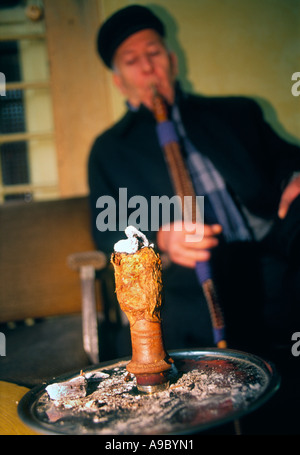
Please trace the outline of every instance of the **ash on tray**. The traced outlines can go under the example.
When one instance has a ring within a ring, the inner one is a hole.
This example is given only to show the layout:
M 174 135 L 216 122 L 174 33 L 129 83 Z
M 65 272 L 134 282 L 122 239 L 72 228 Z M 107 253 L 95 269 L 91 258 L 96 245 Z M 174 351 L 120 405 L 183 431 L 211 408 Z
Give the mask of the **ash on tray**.
M 230 361 L 210 359 L 201 360 L 190 359 L 180 360 L 175 358 L 175 364 L 171 372 L 169 389 L 150 395 L 141 393 L 137 390 L 135 377 L 126 370 L 126 362 L 119 362 L 109 369 L 103 369 L 80 375 L 66 382 L 54 383 L 47 387 L 35 405 L 35 413 L 37 418 L 60 432 L 86 434 L 168 434 L 195 427 L 227 416 L 245 408 L 263 392 L 267 384 L 266 376 L 263 370 L 253 368 L 247 363 L 241 367 L 234 359 Z

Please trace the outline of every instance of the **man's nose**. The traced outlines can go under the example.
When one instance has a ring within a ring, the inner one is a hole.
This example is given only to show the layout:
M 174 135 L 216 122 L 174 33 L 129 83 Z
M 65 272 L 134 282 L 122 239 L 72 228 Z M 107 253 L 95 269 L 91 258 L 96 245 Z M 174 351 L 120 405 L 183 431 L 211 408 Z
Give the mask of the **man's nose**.
M 146 55 L 141 57 L 141 67 L 144 73 L 149 73 L 153 71 L 153 64 L 151 60 L 151 58 Z

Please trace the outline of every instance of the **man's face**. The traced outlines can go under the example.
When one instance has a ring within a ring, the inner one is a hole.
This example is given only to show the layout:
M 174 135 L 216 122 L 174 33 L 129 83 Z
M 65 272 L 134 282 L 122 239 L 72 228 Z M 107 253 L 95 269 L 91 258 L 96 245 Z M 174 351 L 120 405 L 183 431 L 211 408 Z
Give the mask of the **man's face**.
M 114 65 L 115 71 L 113 75 L 114 81 L 123 94 L 132 105 L 137 107 L 142 103 L 152 111 L 153 84 L 159 93 L 171 104 L 174 102 L 174 83 L 177 72 L 177 61 L 174 54 L 168 52 L 159 34 L 150 29 L 145 29 L 132 35 L 123 42 L 116 51 L 114 58 Z

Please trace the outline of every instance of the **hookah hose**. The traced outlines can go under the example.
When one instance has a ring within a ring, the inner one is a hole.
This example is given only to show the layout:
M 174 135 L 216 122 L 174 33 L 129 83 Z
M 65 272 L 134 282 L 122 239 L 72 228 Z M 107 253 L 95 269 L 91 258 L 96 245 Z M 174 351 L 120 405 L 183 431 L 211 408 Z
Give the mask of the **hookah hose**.
M 165 158 L 169 171 L 175 192 L 185 204 L 184 211 L 185 215 L 188 214 L 191 221 L 195 221 L 196 217 L 196 197 L 192 181 L 183 159 L 176 131 L 173 124 L 168 118 L 167 108 L 163 99 L 153 87 L 154 94 L 153 98 L 154 108 L 154 114 L 157 124 L 157 132 L 160 144 L 164 151 Z M 225 325 L 218 297 L 213 280 L 212 275 L 211 265 L 209 261 L 204 261 L 196 263 L 196 274 L 203 291 L 208 307 L 212 323 L 214 340 L 217 347 L 222 348 L 226 348 L 227 344 L 225 340 Z M 185 195 L 191 197 L 183 199 Z

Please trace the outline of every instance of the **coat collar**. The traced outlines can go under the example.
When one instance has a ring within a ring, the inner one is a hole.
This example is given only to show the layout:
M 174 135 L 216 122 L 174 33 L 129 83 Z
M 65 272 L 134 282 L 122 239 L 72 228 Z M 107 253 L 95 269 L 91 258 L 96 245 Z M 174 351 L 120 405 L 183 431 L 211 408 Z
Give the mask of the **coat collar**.
M 131 108 L 127 100 L 126 102 L 127 111 L 120 121 L 115 124 L 113 128 L 114 132 L 119 136 L 121 136 L 125 134 L 127 130 L 131 128 L 137 122 L 143 121 L 147 122 L 153 126 L 156 124 L 153 114 L 147 107 L 141 104 L 139 108 Z M 175 97 L 176 103 L 180 104 L 188 99 L 189 95 L 183 92 L 181 88 L 180 83 L 176 80 L 175 87 Z

